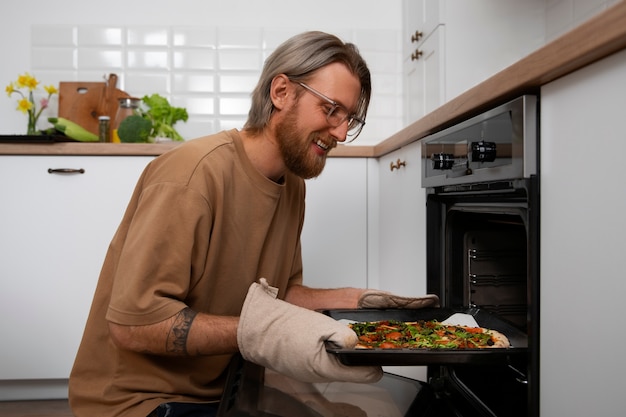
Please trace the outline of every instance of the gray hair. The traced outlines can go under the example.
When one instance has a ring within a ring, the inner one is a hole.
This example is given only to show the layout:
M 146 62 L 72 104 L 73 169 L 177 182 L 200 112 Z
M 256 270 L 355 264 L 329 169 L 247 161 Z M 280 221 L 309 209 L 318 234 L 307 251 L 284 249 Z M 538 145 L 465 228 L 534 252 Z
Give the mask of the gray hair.
M 310 31 L 294 36 L 283 43 L 266 59 L 260 79 L 252 94 L 252 102 L 247 121 L 243 129 L 258 133 L 268 124 L 273 110 L 273 104 L 270 97 L 270 89 L 272 81 L 276 75 L 285 74 L 294 82 L 304 81 L 316 71 L 332 63 L 342 63 L 360 80 L 361 90 L 355 115 L 365 121 L 371 94 L 371 79 L 368 67 L 355 45 L 351 43 L 345 43 L 336 36 L 318 31 Z

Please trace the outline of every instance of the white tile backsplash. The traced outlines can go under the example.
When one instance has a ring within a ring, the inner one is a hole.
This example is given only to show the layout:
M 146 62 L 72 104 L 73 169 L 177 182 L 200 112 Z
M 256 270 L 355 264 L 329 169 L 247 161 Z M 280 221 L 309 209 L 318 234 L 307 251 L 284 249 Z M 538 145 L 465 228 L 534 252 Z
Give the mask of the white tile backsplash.
M 241 128 L 246 120 L 250 104 L 250 94 L 256 85 L 265 59 L 277 46 L 290 37 L 307 29 L 303 28 L 269 28 L 255 27 L 239 28 L 204 26 L 179 26 L 53 25 L 32 25 L 31 37 L 32 67 L 39 78 L 54 82 L 79 80 L 101 82 L 108 73 L 116 73 L 119 78 L 117 87 L 136 97 L 157 93 L 167 97 L 174 106 L 186 107 L 190 117 L 187 123 L 180 122 L 175 126 L 187 140 L 224 129 Z M 400 39 L 402 31 L 398 30 L 350 29 L 331 32 L 346 41 L 355 43 L 368 63 L 372 74 L 374 98 L 368 113 L 367 125 L 355 145 L 374 144 L 401 128 L 402 93 Z
M 169 35 L 169 29 L 160 27 L 130 27 L 127 31 L 127 44 L 133 46 L 167 46 L 170 44 Z
M 258 74 L 249 75 L 241 74 L 234 74 L 230 75 L 220 75 L 219 80 L 219 91 L 225 93 L 237 93 L 250 94 L 256 86 L 258 79 Z
M 220 70 L 235 71 L 245 70 L 254 71 L 260 71 L 262 67 L 262 54 L 260 50 L 237 50 L 227 49 L 227 50 L 218 50 L 218 66 Z
M 177 73 L 173 73 L 173 92 L 178 94 L 197 93 L 212 93 L 216 91 L 215 86 L 215 80 L 216 76 L 209 72 L 195 74 Z
M 175 69 L 194 70 L 213 70 L 216 66 L 216 51 L 211 49 L 178 49 L 173 52 L 173 65 Z
M 263 37 L 261 28 L 252 28 L 248 29 L 236 28 L 221 28 L 218 33 L 218 48 L 223 49 L 261 49 L 263 45 Z
M 87 25 L 78 27 L 78 45 L 83 46 L 122 46 L 125 34 L 124 28 L 119 27 L 96 26 Z
M 169 57 L 169 52 L 166 50 L 151 51 L 139 50 L 132 50 L 127 52 L 127 61 L 126 65 L 129 70 L 136 69 L 144 70 L 147 69 L 154 69 L 167 70 L 170 68 Z
M 31 34 L 31 42 L 33 46 L 75 46 L 77 43 L 77 27 L 68 25 L 36 25 L 32 27 Z
M 173 28 L 173 46 L 212 48 L 217 48 L 217 28 L 193 27 Z
M 248 98 L 229 98 L 223 97 L 219 99 L 219 110 L 220 114 L 230 116 L 246 116 L 250 108 L 251 100 Z
M 154 93 L 155 91 L 159 91 L 163 94 L 168 94 L 172 92 L 170 80 L 170 76 L 167 72 L 155 74 L 154 73 L 134 72 L 128 72 L 125 77 L 124 82 L 125 85 L 132 86 L 132 95 L 140 97 Z
M 77 50 L 77 67 L 79 70 L 84 69 L 102 69 L 105 71 L 120 71 L 123 67 L 123 51 L 116 49 L 106 49 L 83 47 L 79 47 Z
M 38 46 L 31 48 L 31 60 L 33 68 L 44 68 L 48 71 L 53 70 L 61 70 L 65 69 L 70 70 L 78 69 L 77 62 L 77 50 L 69 47 L 52 47 Z
M 182 96 L 176 100 L 172 99 L 171 103 L 173 106 L 182 107 L 186 108 L 190 117 L 193 115 L 217 115 L 216 110 L 215 101 L 215 97 L 202 97 Z

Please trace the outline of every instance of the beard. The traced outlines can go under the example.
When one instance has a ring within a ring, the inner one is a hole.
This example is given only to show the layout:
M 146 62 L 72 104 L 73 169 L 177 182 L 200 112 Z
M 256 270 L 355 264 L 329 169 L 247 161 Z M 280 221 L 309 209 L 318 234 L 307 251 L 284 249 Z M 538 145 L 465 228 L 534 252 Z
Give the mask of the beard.
M 308 179 L 316 177 L 320 175 L 325 165 L 327 154 L 320 155 L 312 152 L 310 148 L 322 136 L 316 132 L 304 136 L 297 127 L 297 119 L 295 111 L 290 111 L 285 117 L 285 119 L 276 126 L 276 136 L 280 152 L 287 169 L 294 174 L 304 179 Z M 335 140 L 323 139 L 323 143 L 330 143 L 331 148 L 336 145 Z

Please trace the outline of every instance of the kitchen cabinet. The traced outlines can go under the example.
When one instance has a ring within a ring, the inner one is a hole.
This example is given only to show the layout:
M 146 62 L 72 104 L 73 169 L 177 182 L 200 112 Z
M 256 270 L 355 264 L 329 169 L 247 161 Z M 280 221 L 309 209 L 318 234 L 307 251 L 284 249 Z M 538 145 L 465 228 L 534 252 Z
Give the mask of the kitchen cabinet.
M 403 31 L 403 56 L 408 57 L 417 51 L 417 47 L 427 39 L 431 34 L 441 23 L 441 14 L 446 0 L 435 1 L 429 0 L 403 0 L 402 8 L 403 24 L 402 33 Z
M 309 286 L 323 288 L 342 286 L 349 286 L 363 288 L 367 286 L 367 249 L 368 245 L 367 220 L 367 158 L 329 158 L 322 174 L 314 179 L 307 180 L 306 212 L 302 235 L 304 284 Z
M 441 105 L 445 97 L 445 85 L 442 71 L 443 67 L 444 37 L 445 28 L 440 24 L 442 10 L 445 1 L 440 2 L 425 0 L 403 0 L 403 37 L 402 41 L 403 61 L 403 78 L 405 83 L 404 106 L 404 124 L 409 124 Z
M 378 159 L 379 170 L 378 257 L 378 288 L 398 294 L 411 295 L 421 295 L 426 293 L 426 192 L 421 186 L 421 144 L 416 141 Z M 426 381 L 426 367 L 386 367 L 386 371 Z
M 4 340 L 0 347 L 0 383 L 17 380 L 54 380 L 67 379 L 80 341 L 101 266 L 109 243 L 118 225 L 139 175 L 152 156 L 0 156 L 0 192 L 2 199 L 0 206 L 0 252 L 2 259 L 0 266 L 0 330 Z M 71 170 L 71 172 L 49 172 L 49 168 Z M 8 387 L 2 395 L 12 395 Z M 19 394 L 24 394 L 26 387 L 21 387 Z
M 621 329 L 626 291 L 624 276 L 624 249 L 626 245 L 626 201 L 624 165 L 620 157 L 626 154 L 626 141 L 624 135 L 624 112 L 626 104 L 626 49 L 551 83 L 541 87 L 541 258 L 540 415 L 545 417 L 570 416 L 617 416 L 623 408 L 623 377 L 626 372 L 626 362 L 623 358 L 626 335 Z
M 423 294 L 426 289 L 425 238 L 426 200 L 425 190 L 421 188 L 421 150 L 419 142 L 414 142 L 380 158 L 379 163 L 379 277 L 380 285 L 386 290 L 402 294 Z
M 540 47 L 544 44 L 545 20 L 545 2 L 541 0 L 530 0 L 521 2 L 516 0 L 474 0 L 464 1 L 442 0 L 403 0 L 403 77 L 405 85 L 404 92 L 404 118 L 406 125 L 411 123 Z
M 101 266 L 109 243 L 118 225 L 139 175 L 153 156 L 0 156 L 0 191 L 4 197 L 0 212 L 3 232 L 0 236 L 0 252 L 3 258 L 0 268 L 0 313 L 4 319 L 0 323 L 0 333 L 12 336 L 0 348 L 3 365 L 0 369 L 1 399 L 53 398 L 66 396 L 66 383 L 82 333 Z M 302 239 L 305 281 L 308 285 L 320 287 L 352 286 L 364 288 L 367 284 L 367 158 L 330 158 L 321 176 L 307 181 L 307 210 Z M 48 169 L 69 169 L 73 172 L 49 173 Z
M 417 46 L 406 60 L 403 68 L 405 84 L 405 122 L 408 124 L 439 107 L 445 100 L 445 81 L 442 71 L 444 66 L 443 57 L 445 33 L 445 26 L 438 26 L 426 39 Z

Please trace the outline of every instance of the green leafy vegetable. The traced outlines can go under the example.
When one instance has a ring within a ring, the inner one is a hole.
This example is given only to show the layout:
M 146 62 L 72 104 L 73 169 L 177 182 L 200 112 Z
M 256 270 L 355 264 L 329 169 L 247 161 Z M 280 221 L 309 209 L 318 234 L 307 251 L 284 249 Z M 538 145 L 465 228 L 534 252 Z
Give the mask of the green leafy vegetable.
M 174 129 L 174 124 L 181 120 L 185 122 L 188 120 L 188 114 L 185 108 L 175 107 L 171 106 L 167 99 L 157 93 L 152 95 L 143 97 L 142 101 L 148 108 L 147 110 L 143 109 L 139 109 L 139 114 L 144 118 L 150 120 L 152 127 L 150 137 L 166 137 L 176 141 L 184 141 L 184 138 Z

